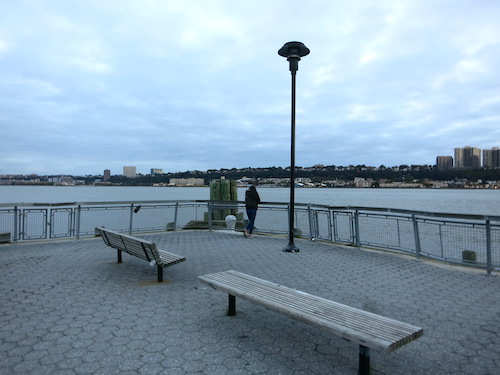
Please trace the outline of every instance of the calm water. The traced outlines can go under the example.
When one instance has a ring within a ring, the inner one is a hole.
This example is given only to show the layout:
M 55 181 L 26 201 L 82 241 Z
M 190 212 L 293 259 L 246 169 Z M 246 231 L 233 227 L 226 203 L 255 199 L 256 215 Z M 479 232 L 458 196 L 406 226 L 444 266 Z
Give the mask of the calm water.
M 300 203 L 309 203 L 336 206 L 351 206 L 391 208 L 433 212 L 487 215 L 500 216 L 500 190 L 482 190 L 414 189 L 313 189 L 297 188 L 295 192 L 295 202 Z M 116 187 L 82 186 L 0 186 L 0 203 L 57 203 L 80 202 L 134 201 L 155 200 L 209 200 L 209 188 L 179 187 Z M 289 188 L 257 188 L 262 200 L 266 202 L 287 202 L 289 198 Z M 238 188 L 238 200 L 244 200 L 244 188 Z

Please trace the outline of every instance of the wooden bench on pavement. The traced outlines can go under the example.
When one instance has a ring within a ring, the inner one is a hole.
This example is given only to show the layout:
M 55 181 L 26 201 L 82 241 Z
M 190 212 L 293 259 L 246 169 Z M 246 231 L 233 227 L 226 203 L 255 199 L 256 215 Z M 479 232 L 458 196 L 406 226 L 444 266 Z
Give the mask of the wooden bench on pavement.
M 415 326 L 335 302 L 238 272 L 231 270 L 197 277 L 200 281 L 229 294 L 229 304 L 228 315 L 236 315 L 236 297 L 242 298 L 306 323 L 322 329 L 348 340 L 359 344 L 359 374 L 370 374 L 370 349 L 385 353 L 389 353 L 418 338 L 423 335 L 423 329 Z
M 105 244 L 113 248 L 117 249 L 118 263 L 122 263 L 122 251 L 147 261 L 153 266 L 157 265 L 157 278 L 158 282 L 163 282 L 163 268 L 185 261 L 187 259 L 182 256 L 157 249 L 156 244 L 142 239 L 127 235 L 101 227 L 97 227 L 96 229 L 102 237 Z

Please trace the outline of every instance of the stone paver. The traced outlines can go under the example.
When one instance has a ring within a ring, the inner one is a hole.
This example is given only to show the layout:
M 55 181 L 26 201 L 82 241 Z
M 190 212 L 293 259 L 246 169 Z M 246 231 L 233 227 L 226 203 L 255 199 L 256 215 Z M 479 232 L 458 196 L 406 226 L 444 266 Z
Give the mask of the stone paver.
M 72 241 L 15 244 L 0 246 L 0 374 L 247 374 L 358 374 L 357 345 L 246 301 L 238 300 L 236 317 L 226 317 L 227 295 L 198 282 L 197 275 L 232 269 L 277 283 L 423 327 L 425 332 L 423 337 L 388 355 L 372 352 L 372 374 L 497 374 L 500 366 L 500 278 L 479 271 L 441 265 L 404 256 L 302 240 L 296 240 L 300 253 L 285 253 L 280 250 L 288 243 L 284 237 L 261 236 L 251 239 L 225 232 L 183 231 L 140 236 L 157 243 L 159 248 L 186 256 L 187 261 L 165 269 L 165 283 L 156 283 L 156 268 L 139 259 L 124 254 L 122 264 L 116 264 L 116 253 L 98 238 Z

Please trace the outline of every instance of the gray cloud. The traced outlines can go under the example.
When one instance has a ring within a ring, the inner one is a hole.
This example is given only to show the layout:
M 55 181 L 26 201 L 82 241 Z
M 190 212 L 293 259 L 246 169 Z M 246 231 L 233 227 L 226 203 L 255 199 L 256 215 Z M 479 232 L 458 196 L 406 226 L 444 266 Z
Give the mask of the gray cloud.
M 500 4 L 488 0 L 434 1 L 324 1 L 170 1 L 49 1 L 37 2 L 20 0 L 0 4 L 0 125 L 1 129 L 0 174 L 14 173 L 65 174 L 99 174 L 106 168 L 119 175 L 124 165 L 136 165 L 142 174 L 155 167 L 170 171 L 240 167 L 289 166 L 290 139 L 290 75 L 287 62 L 276 52 L 286 41 L 301 40 L 312 50 L 301 62 L 297 78 L 297 165 L 330 164 L 338 165 L 361 164 L 374 165 L 433 164 L 437 155 L 453 155 L 453 148 L 468 145 L 483 148 L 500 147 L 500 80 L 496 70 L 500 62 Z

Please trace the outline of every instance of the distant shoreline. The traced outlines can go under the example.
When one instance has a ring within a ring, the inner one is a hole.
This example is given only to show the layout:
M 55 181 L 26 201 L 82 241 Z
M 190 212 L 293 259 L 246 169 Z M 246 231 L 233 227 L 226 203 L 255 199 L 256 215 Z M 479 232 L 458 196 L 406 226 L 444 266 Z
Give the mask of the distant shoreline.
M 408 190 L 412 189 L 419 190 L 454 190 L 458 189 L 463 190 L 500 190 L 500 186 L 496 185 L 492 186 L 472 185 L 439 187 L 431 186 L 406 186 L 398 184 L 394 186 L 322 186 L 296 186 L 295 189 L 371 189 L 377 190 L 384 189 L 403 189 Z M 209 188 L 209 185 L 188 185 L 184 186 L 166 185 L 159 186 L 157 185 L 132 185 L 110 184 L 71 184 L 41 183 L 26 183 L 0 184 L 0 188 L 3 186 L 7 186 L 11 187 L 16 186 L 22 187 L 31 186 L 62 187 L 119 187 L 130 188 L 144 187 L 167 188 Z M 289 189 L 289 186 L 276 186 L 264 184 L 265 185 L 256 185 L 260 188 L 268 188 L 272 189 L 279 188 L 284 188 Z M 237 185 L 238 188 L 246 188 L 251 185 Z

